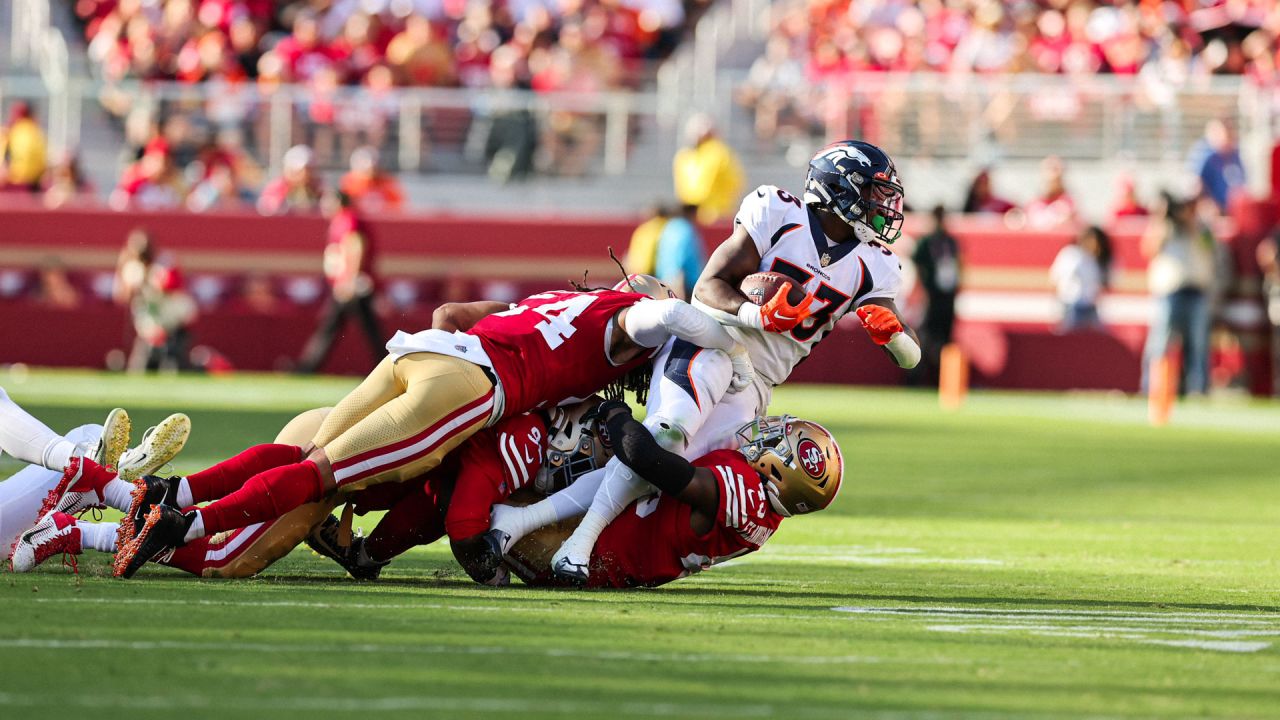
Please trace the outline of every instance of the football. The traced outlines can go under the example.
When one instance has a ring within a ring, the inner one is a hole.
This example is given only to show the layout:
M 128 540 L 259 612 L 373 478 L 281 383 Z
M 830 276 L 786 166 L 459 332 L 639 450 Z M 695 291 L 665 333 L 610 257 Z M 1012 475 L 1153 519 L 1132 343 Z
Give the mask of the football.
M 776 272 L 759 272 L 746 276 L 740 285 L 740 289 L 749 300 L 758 305 L 762 305 L 769 301 L 777 292 L 780 287 L 789 286 L 787 298 L 792 305 L 800 303 L 806 296 L 804 289 L 791 278 Z

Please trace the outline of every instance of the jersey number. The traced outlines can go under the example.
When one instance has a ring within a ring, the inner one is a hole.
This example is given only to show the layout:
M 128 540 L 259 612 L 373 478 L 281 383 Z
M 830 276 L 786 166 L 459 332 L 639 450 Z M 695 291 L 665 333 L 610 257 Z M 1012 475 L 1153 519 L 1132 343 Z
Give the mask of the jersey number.
M 498 314 L 502 316 L 512 316 L 527 312 L 534 312 L 544 318 L 534 326 L 542 335 L 551 350 L 555 350 L 578 330 L 572 323 L 578 316 L 597 300 L 598 296 L 591 294 L 579 294 L 556 302 L 533 306 L 522 305 Z M 537 299 L 553 296 L 547 295 L 535 295 L 530 299 Z
M 811 320 L 795 327 L 791 332 L 792 337 L 802 342 L 810 339 L 829 322 L 833 313 L 852 298 L 823 282 L 815 294 L 816 299 L 825 304 L 811 313 Z M 813 278 L 812 274 L 784 260 L 775 258 L 770 270 L 787 276 L 798 282 L 802 287 Z

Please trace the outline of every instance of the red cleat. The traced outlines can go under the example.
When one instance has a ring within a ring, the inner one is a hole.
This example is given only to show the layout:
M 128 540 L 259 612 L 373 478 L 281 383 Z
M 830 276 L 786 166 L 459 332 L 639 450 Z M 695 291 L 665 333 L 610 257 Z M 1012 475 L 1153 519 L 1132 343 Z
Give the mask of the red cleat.
M 45 517 L 33 527 L 21 535 L 13 547 L 9 558 L 11 571 L 17 573 L 27 573 L 49 558 L 61 552 L 64 556 L 64 564 L 78 573 L 76 557 L 82 552 L 81 531 L 76 525 L 76 518 L 65 513 L 53 512 Z

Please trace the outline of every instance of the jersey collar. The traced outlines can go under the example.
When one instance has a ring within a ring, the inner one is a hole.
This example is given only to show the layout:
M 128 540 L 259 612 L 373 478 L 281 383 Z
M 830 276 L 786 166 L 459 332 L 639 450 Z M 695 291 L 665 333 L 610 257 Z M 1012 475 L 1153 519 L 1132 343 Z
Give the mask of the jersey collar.
M 847 242 L 830 245 L 822 229 L 820 218 L 811 207 L 805 207 L 809 220 L 809 227 L 818 257 L 829 256 L 829 261 L 823 264 L 824 266 L 837 263 L 853 251 L 860 242 L 857 238 Z

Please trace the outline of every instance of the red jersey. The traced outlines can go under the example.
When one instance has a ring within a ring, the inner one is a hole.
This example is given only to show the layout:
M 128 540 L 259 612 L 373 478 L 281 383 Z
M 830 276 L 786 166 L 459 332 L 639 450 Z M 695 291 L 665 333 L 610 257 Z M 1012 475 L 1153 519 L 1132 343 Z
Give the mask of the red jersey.
M 555 406 L 574 398 L 586 398 L 651 360 L 652 354 L 644 354 L 623 365 L 614 365 L 606 354 L 614 316 L 621 310 L 648 298 L 641 294 L 602 290 L 593 292 L 550 292 L 531 296 L 510 310 L 487 316 L 467 332 L 479 339 L 501 384 L 504 395 L 504 417 L 511 417 L 535 408 Z
M 762 479 L 740 453 L 732 450 L 720 450 L 705 455 L 692 463 L 696 467 L 711 469 L 715 477 L 719 493 L 718 506 L 712 529 L 702 536 L 695 535 L 691 525 L 692 507 L 672 497 L 661 494 L 636 501 L 608 525 L 597 541 L 591 558 L 589 587 L 658 586 L 700 571 L 716 563 L 757 550 L 773 535 L 783 518 L 770 505 Z
M 461 540 L 489 530 L 491 507 L 504 501 L 514 492 L 532 483 L 542 465 L 547 434 L 546 421 L 541 413 L 530 413 L 503 420 L 495 426 L 478 431 L 452 454 L 458 457 L 458 470 L 452 496 L 446 516 L 446 528 L 451 540 Z

